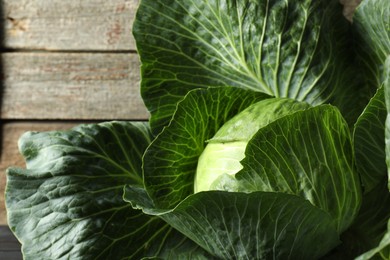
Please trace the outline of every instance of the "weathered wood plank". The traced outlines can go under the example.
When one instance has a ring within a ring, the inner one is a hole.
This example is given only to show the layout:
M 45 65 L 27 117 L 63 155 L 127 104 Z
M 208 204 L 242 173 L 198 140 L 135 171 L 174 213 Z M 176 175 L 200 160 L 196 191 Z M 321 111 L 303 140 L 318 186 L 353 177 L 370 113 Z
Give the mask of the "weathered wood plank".
M 23 258 L 22 253 L 21 255 L 20 248 L 19 250 L 11 251 L 0 251 L 0 259 L 9 260 L 22 260 Z
M 0 0 L 3 7 L 3 16 L 0 23 L 5 25 L 4 31 L 5 37 L 3 48 L 58 50 L 135 50 L 135 45 L 132 33 L 132 24 L 138 4 L 138 0 L 65 0 Z
M 148 118 L 148 114 L 140 96 L 139 83 L 140 79 L 139 64 L 139 59 L 136 54 L 120 53 L 19 53 L 5 53 L 1 54 L 3 69 L 3 79 L 1 119 L 99 119 L 109 120 L 116 119 L 135 119 L 139 120 Z
M 28 131 L 41 131 L 62 130 L 69 129 L 76 125 L 82 123 L 68 122 L 67 123 L 61 122 L 10 122 L 8 123 L 4 123 L 1 127 L 1 139 L 2 141 L 1 146 L 0 169 L 0 225 L 4 225 L 7 223 L 5 207 L 4 193 L 6 181 L 6 177 L 5 172 L 7 168 L 12 166 L 19 167 L 25 167 L 23 159 L 18 150 L 18 140 L 20 136 L 24 133 Z
M 7 226 L 0 226 L 0 259 L 5 260 L 21 260 L 22 258 L 20 244 Z

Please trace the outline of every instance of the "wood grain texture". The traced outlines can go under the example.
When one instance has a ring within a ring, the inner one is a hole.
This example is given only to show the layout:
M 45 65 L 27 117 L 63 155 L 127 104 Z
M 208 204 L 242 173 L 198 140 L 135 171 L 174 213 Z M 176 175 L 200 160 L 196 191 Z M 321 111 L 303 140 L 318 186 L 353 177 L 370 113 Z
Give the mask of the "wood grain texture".
M 1 139 L 2 137 L 1 149 L 2 153 L 0 159 L 0 225 L 5 225 L 7 222 L 6 216 L 4 195 L 6 180 L 6 169 L 10 167 L 25 167 L 23 159 L 19 152 L 18 147 L 18 140 L 22 134 L 28 131 L 41 131 L 62 130 L 69 129 L 76 125 L 82 123 L 68 122 L 67 123 L 61 122 L 10 122 L 8 123 L 3 123 L 1 127 Z
M 66 0 L 0 0 L 3 7 L 3 15 L 1 24 L 5 26 L 4 30 L 5 38 L 3 47 L 9 48 L 24 49 L 63 50 L 135 50 L 135 43 L 132 34 L 132 25 L 138 4 L 138 0 Z
M 1 226 L 0 224 L 0 259 L 5 260 L 19 260 L 23 259 L 22 256 L 20 249 L 20 244 L 7 226 Z
M 18 53 L 5 53 L 1 54 L 3 66 L 3 79 L 1 119 L 10 119 L 103 119 L 107 120 L 120 119 L 147 119 L 149 115 L 140 96 L 139 83 L 139 62 L 137 54 L 110 53 Z

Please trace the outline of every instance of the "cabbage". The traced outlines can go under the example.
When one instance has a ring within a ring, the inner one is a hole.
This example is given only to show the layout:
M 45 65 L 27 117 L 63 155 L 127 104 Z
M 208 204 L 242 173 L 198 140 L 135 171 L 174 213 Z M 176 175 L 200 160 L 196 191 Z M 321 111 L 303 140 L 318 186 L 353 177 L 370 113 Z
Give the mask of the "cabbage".
M 77 126 L 71 130 L 24 134 L 19 141 L 19 148 L 26 161 L 26 169 L 10 167 L 7 171 L 6 205 L 9 225 L 21 243 L 24 259 L 349 259 L 390 259 L 389 223 L 390 215 L 389 171 L 390 159 L 390 79 L 390 33 L 389 26 L 390 4 L 389 0 L 364 0 L 355 13 L 352 25 L 343 17 L 340 3 L 335 0 L 201 0 L 141 0 L 133 29 L 141 62 L 141 95 L 152 116 L 148 122 L 109 122 Z

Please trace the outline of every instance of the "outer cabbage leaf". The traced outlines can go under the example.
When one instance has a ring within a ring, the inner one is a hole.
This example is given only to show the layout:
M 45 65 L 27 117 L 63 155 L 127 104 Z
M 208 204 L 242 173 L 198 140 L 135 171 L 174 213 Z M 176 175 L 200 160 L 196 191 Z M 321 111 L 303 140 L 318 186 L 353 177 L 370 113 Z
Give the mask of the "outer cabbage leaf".
M 135 199 L 141 197 L 138 190 L 128 186 L 125 191 L 125 197 L 134 207 L 143 208 L 145 213 L 159 216 L 201 246 L 211 254 L 221 259 L 317 259 L 333 248 L 339 243 L 338 236 L 334 223 L 327 213 L 315 207 L 305 200 L 294 195 L 268 192 L 254 192 L 250 194 L 216 191 L 201 192 L 190 196 L 184 200 L 172 210 L 161 210 L 151 207 L 143 199 L 139 200 Z
M 357 170 L 361 179 L 364 192 L 362 200 L 362 205 L 358 214 L 352 226 L 342 234 L 341 239 L 343 243 L 326 259 L 351 259 L 365 252 L 377 247 L 386 231 L 388 222 L 390 215 L 390 194 L 387 188 L 387 172 L 385 146 L 385 124 L 387 112 L 384 94 L 384 86 L 377 90 L 376 94 L 371 100 L 357 121 L 354 131 L 354 146 Z
M 203 259 L 208 259 L 206 252 L 158 218 L 145 215 L 140 210 L 136 210 L 123 200 L 123 185 L 142 185 L 141 166 L 143 153 L 151 140 L 151 133 L 146 123 L 111 122 L 94 125 L 83 125 L 68 131 L 40 133 L 27 133 L 20 140 L 20 150 L 26 159 L 27 169 L 12 168 L 8 170 L 6 197 L 9 225 L 21 242 L 24 259 L 129 259 L 168 254 L 171 250 L 189 253 L 187 258 L 204 255 Z
M 353 20 L 353 28 L 354 28 L 357 47 L 357 52 L 360 62 L 363 66 L 362 72 L 365 76 L 364 79 L 367 80 L 371 88 L 377 88 L 383 83 L 383 67 L 386 59 L 390 52 L 390 2 L 387 0 L 363 0 L 356 10 Z
M 349 44 L 348 23 L 342 15 L 342 9 L 338 0 L 266 0 L 262 1 L 242 0 L 208 0 L 204 1 L 186 0 L 171 0 L 165 1 L 141 0 L 133 30 L 142 64 L 142 73 L 141 92 L 145 103 L 151 113 L 151 125 L 154 133 L 158 133 L 169 121 L 176 107 L 177 102 L 190 90 L 199 87 L 230 86 L 262 92 L 277 97 L 287 97 L 307 102 L 314 105 L 330 101 L 336 104 L 347 114 L 354 114 L 353 110 L 357 110 L 355 101 L 351 107 L 344 101 L 358 98 L 351 90 L 354 86 L 353 81 L 354 74 L 349 71 L 351 49 Z
M 390 56 L 387 56 L 386 60 L 384 64 L 384 87 L 385 99 L 387 111 L 387 116 L 385 125 L 386 157 L 386 161 L 388 169 L 387 174 L 387 189 L 382 189 L 381 192 L 376 194 L 377 200 L 387 201 L 382 207 L 386 214 L 385 217 L 387 218 L 382 218 L 383 214 L 379 215 L 381 218 L 376 217 L 376 221 L 382 223 L 387 221 L 387 230 L 385 231 L 382 239 L 377 246 L 372 249 L 356 259 L 363 260 L 375 258 L 384 259 L 390 259 L 390 192 L 389 194 L 390 187 Z M 384 7 L 387 8 L 387 21 L 389 21 L 390 9 L 390 4 Z M 388 42 L 390 48 L 390 43 L 389 38 L 387 38 Z M 386 30 L 390 31 L 389 26 Z M 379 225 L 375 224 L 374 227 Z M 389 54 L 390 52 L 386 53 Z
M 361 115 L 356 122 L 354 130 L 354 146 L 357 168 L 358 172 L 361 177 L 362 184 L 365 192 L 369 192 L 379 184 L 387 174 L 385 147 L 385 124 L 387 112 L 384 95 L 384 89 L 382 86 L 370 101 Z
M 378 186 L 384 188 L 379 188 L 373 191 L 371 196 L 367 198 L 367 195 L 364 199 L 363 204 L 363 208 L 367 208 L 364 205 L 368 205 L 369 209 L 367 215 L 372 215 L 372 218 L 367 217 L 368 221 L 362 226 L 366 228 L 365 232 L 372 236 L 374 241 L 380 244 L 374 245 L 372 249 L 359 257 L 359 260 L 376 258 L 389 259 L 390 255 L 390 192 L 389 194 L 390 186 L 390 56 L 387 56 L 386 60 L 383 64 L 383 74 L 384 79 L 383 84 L 387 115 L 384 128 L 385 136 L 385 149 L 387 168 L 387 173 L 382 180 L 386 185 L 386 178 L 387 180 L 387 188 L 379 184 Z M 383 6 L 387 9 L 387 15 L 390 14 L 389 5 Z M 358 226 L 360 223 L 361 216 L 359 216 L 357 224 Z M 387 221 L 387 231 L 384 226 Z M 377 19 L 373 20 L 377 22 Z M 362 212 L 363 215 L 366 212 Z
M 354 145 L 357 170 L 360 176 L 364 192 L 361 209 L 353 225 L 342 235 L 343 245 L 333 254 L 339 258 L 352 258 L 370 250 L 371 253 L 364 254 L 364 258 L 374 252 L 384 235 L 387 229 L 387 223 L 390 217 L 390 194 L 387 187 L 388 170 L 386 163 L 385 125 L 387 113 L 385 98 L 385 90 L 389 87 L 388 83 L 384 82 L 375 95 L 370 101 L 361 115 L 356 122 L 354 132 Z
M 149 194 L 156 204 L 157 207 L 166 208 L 172 208 L 189 195 L 193 193 L 194 178 L 199 157 L 204 149 L 207 140 L 213 137 L 220 127 L 231 118 L 250 105 L 258 101 L 269 98 L 267 95 L 257 92 L 235 88 L 210 88 L 208 89 L 197 89 L 189 92 L 187 96 L 178 104 L 177 109 L 169 125 L 159 134 L 148 148 L 143 159 L 144 181 Z

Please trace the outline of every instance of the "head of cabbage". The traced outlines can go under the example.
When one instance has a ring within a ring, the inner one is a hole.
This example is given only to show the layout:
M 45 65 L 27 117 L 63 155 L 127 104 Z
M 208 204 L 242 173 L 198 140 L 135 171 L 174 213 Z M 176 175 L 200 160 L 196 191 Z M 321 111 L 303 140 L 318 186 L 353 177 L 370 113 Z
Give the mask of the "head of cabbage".
M 390 244 L 387 223 L 389 219 L 390 198 L 386 160 L 390 153 L 390 146 L 385 144 L 384 124 L 390 102 L 390 79 L 390 62 L 383 63 L 390 52 L 388 37 L 389 0 L 365 0 L 355 15 L 352 27 L 343 17 L 339 0 L 231 1 L 141 0 L 133 29 L 141 62 L 141 92 L 143 100 L 151 115 L 149 122 L 111 122 L 80 126 L 68 131 L 24 134 L 19 143 L 20 150 L 26 160 L 26 169 L 12 168 L 8 170 L 6 199 L 9 225 L 23 245 L 25 259 L 91 258 L 96 259 L 139 259 L 143 258 L 184 259 L 311 259 L 327 258 L 351 259 L 366 251 L 365 259 L 380 255 L 385 259 Z M 338 257 L 332 257 L 336 247 L 342 254 Z

